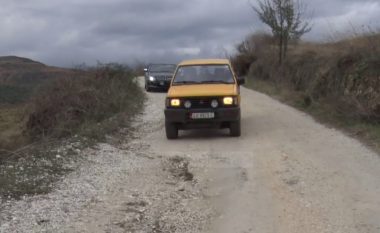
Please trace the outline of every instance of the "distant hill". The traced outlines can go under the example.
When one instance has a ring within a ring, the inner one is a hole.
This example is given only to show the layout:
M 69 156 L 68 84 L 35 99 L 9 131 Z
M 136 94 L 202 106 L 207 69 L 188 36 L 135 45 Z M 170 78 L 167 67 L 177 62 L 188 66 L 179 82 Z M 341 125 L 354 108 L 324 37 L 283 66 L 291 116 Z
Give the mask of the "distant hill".
M 41 81 L 45 79 L 61 77 L 65 77 L 68 75 L 72 75 L 76 73 L 74 70 L 48 66 L 39 62 L 31 60 L 31 59 L 13 56 L 7 56 L 3 57 L 0 57 L 0 85 L 9 84 L 27 85 L 31 82 L 37 82 Z
M 30 59 L 21 57 L 13 56 L 0 56 L 0 63 L 4 64 L 9 63 L 9 64 L 16 63 L 22 64 L 20 63 L 27 64 L 39 64 L 41 66 L 45 66 L 45 65 L 39 62 L 34 61 Z
M 5 104 L 3 103 L 11 104 L 23 102 L 29 98 L 37 87 L 46 82 L 58 78 L 74 76 L 79 72 L 72 69 L 68 69 L 48 66 L 44 64 L 27 58 L 12 56 L 4 56 L 0 58 L 0 104 Z

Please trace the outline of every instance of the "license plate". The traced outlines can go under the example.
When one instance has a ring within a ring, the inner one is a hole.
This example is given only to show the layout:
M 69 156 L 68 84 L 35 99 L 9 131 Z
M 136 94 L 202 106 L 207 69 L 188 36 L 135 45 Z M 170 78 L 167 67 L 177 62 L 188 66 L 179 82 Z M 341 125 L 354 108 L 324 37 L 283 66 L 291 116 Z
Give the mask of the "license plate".
M 192 113 L 191 115 L 191 119 L 211 119 L 215 118 L 215 114 L 212 112 L 208 113 Z

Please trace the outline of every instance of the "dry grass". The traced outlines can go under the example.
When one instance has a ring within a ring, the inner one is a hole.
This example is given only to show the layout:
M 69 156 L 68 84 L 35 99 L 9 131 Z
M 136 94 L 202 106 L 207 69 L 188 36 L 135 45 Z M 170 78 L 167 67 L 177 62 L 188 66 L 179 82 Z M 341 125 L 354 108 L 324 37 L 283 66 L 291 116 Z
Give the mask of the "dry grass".
M 27 128 L 29 133 L 34 136 L 41 136 L 50 135 L 59 137 L 69 135 L 88 130 L 91 126 L 96 125 L 109 118 L 114 116 L 119 113 L 124 113 L 124 119 L 134 115 L 141 105 L 144 97 L 136 82 L 133 80 L 134 76 L 132 72 L 129 68 L 117 65 L 109 65 L 100 67 L 86 75 L 77 77 L 59 79 L 47 86 L 39 90 L 39 94 L 36 95 L 32 102 L 27 123 Z
M 38 88 L 32 98 L 26 103 L 14 105 L 9 104 L 0 106 L 0 158 L 7 158 L 12 151 L 36 141 L 43 141 L 49 138 L 60 138 L 76 134 L 97 140 L 103 140 L 107 133 L 111 133 L 128 126 L 130 120 L 141 108 L 145 97 L 141 89 L 135 81 L 133 71 L 127 67 L 114 64 L 100 66 L 83 72 L 78 72 L 77 75 L 55 79 Z
M 367 37 L 357 38 L 349 40 L 326 44 L 313 44 L 307 43 L 296 46 L 292 46 L 289 51 L 287 61 L 280 67 L 273 67 L 273 61 L 275 61 L 275 55 L 271 52 L 261 53 L 257 61 L 253 63 L 250 69 L 250 75 L 263 80 L 269 80 L 281 86 L 292 89 L 298 92 L 303 92 L 306 97 L 307 101 L 311 103 L 325 101 L 335 105 L 337 111 L 347 115 L 351 118 L 361 119 L 376 122 L 380 121 L 380 53 L 372 47 L 378 44 L 380 48 L 380 35 L 376 36 L 372 35 L 369 40 Z
M 27 143 L 28 139 L 23 134 L 25 122 L 24 116 L 25 112 L 24 107 L 19 105 L 17 106 L 0 106 L 0 154 L 13 149 L 20 145 Z
M 0 201 L 10 198 L 20 198 L 26 195 L 42 194 L 50 191 L 54 182 L 60 179 L 62 175 L 76 168 L 76 161 L 83 158 L 81 151 L 94 143 L 107 138 L 107 142 L 114 137 L 106 137 L 106 135 L 112 136 L 117 132 L 125 136 L 130 135 L 133 130 L 129 125 L 130 120 L 143 107 L 144 93 L 134 79 L 135 75 L 128 67 L 114 64 L 110 64 L 83 71 L 68 73 L 73 75 L 58 77 L 38 88 L 32 98 L 21 104 L 4 104 L 0 106 Z M 122 137 L 117 138 L 121 141 L 126 139 Z

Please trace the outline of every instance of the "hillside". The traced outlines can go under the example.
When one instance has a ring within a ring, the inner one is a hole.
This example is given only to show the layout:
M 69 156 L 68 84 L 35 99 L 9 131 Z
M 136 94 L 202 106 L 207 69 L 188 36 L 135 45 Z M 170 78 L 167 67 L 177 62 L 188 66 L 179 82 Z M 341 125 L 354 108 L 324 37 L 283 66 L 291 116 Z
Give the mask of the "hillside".
M 38 86 L 47 81 L 58 78 L 67 77 L 75 75 L 78 71 L 67 69 L 48 66 L 30 59 L 13 56 L 0 57 L 0 104 L 12 104 L 25 102 L 32 94 Z
M 252 88 L 276 97 L 311 114 L 321 121 L 346 129 L 350 133 L 363 139 L 380 151 L 380 34 L 373 33 L 366 35 L 356 36 L 333 42 L 324 43 L 298 42 L 290 45 L 287 58 L 281 66 L 277 61 L 277 47 L 270 35 L 253 35 L 247 38 L 240 46 L 240 53 L 233 58 L 235 67 L 240 74 L 246 74 L 248 78 L 248 86 Z
M 36 61 L 26 58 L 11 56 L 0 57 L 0 155 L 2 148 L 15 148 L 19 145 L 27 143 L 28 139 L 23 136 L 23 132 L 25 131 L 25 126 L 28 116 L 27 109 L 30 108 L 31 98 L 39 87 L 59 78 L 72 77 L 78 72 L 70 69 L 51 67 Z
M 100 64 L 85 71 L 52 67 L 43 64 L 26 58 L 12 57 L 0 57 L 0 161 L 10 156 L 11 152 L 28 144 L 48 138 L 62 138 L 74 135 L 85 134 L 89 137 L 101 138 L 105 133 L 119 129 L 120 125 L 128 123 L 128 118 L 134 116 L 138 111 L 144 98 L 143 93 L 133 80 L 135 76 L 134 71 L 127 66 L 118 64 Z

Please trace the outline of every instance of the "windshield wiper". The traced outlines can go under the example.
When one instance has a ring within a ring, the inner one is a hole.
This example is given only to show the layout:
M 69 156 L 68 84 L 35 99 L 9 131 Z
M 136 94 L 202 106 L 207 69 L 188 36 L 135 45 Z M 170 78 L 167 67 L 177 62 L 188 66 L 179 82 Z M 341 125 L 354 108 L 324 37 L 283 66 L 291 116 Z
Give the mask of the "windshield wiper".
M 204 81 L 200 83 L 204 84 L 208 84 L 206 83 L 215 84 L 213 83 L 217 84 L 219 83 L 222 84 L 234 84 L 231 82 L 220 80 L 210 80 L 208 81 Z
M 174 84 L 199 84 L 199 82 L 191 81 L 177 81 L 179 82 L 174 82 Z

